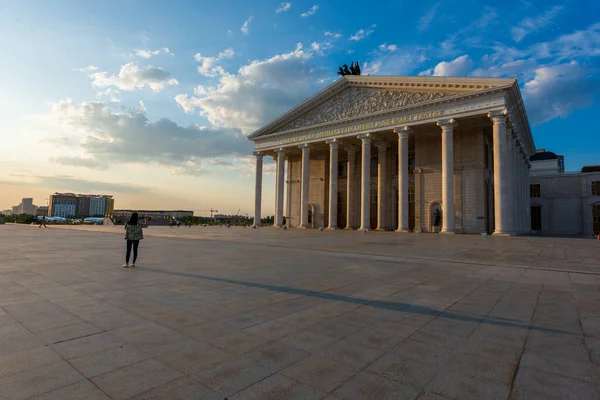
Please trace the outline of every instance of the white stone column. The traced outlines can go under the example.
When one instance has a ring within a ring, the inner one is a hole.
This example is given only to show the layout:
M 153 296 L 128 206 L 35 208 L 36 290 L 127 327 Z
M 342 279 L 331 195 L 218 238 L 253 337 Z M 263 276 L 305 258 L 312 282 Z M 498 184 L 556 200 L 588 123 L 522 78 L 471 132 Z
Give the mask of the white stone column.
M 309 167 L 310 161 L 310 148 L 308 144 L 303 144 L 298 146 L 302 151 L 302 170 L 301 185 L 302 183 L 301 192 L 301 221 L 300 228 L 308 228 L 309 226 L 308 220 L 309 204 L 309 193 L 310 171 Z
M 257 227 L 261 226 L 261 214 L 262 192 L 262 187 L 263 165 L 263 154 L 259 152 L 252 153 L 256 156 L 256 167 L 255 190 L 255 204 L 254 221 L 254 225 Z
M 518 159 L 519 161 L 519 195 L 520 193 L 519 202 L 519 234 L 521 235 L 525 234 L 526 228 L 525 224 L 526 220 L 526 215 L 525 192 L 525 159 L 523 145 L 519 149 Z
M 361 222 L 359 230 L 369 230 L 370 224 L 370 172 L 371 150 L 371 141 L 372 137 L 370 133 L 358 135 L 358 137 L 362 142 L 362 154 L 361 177 Z
M 495 235 L 505 235 L 509 234 L 507 221 L 510 217 L 508 184 L 509 174 L 507 167 L 509 163 L 507 152 L 507 146 L 508 144 L 506 130 L 506 110 L 490 112 L 488 116 L 492 121 L 493 127 L 494 189 Z
M 279 228 L 283 227 L 284 194 L 285 172 L 285 151 L 282 147 L 276 150 L 277 154 L 277 158 L 276 189 L 276 206 L 275 223 L 275 227 Z
M 386 158 L 387 148 L 391 145 L 386 141 L 384 140 L 376 144 L 378 150 L 378 186 L 377 199 L 378 203 L 377 226 L 377 230 L 385 230 L 386 204 L 387 195 L 386 182 L 387 156 Z
M 408 180 L 409 176 L 408 155 L 408 143 L 409 135 L 412 129 L 408 127 L 397 129 L 395 131 L 398 135 L 398 227 L 397 232 L 409 232 L 409 215 L 408 192 Z
M 527 214 L 526 219 L 526 234 L 531 234 L 531 210 L 530 189 L 531 191 L 530 184 L 531 186 L 530 179 L 530 175 L 531 165 L 528 158 L 526 158 L 526 210 Z
M 517 174 L 516 165 L 516 157 L 517 141 L 512 128 L 509 124 L 507 127 L 508 149 L 507 147 L 508 153 L 509 167 L 507 167 L 508 178 L 509 208 L 510 216 L 508 220 L 507 230 L 510 234 L 515 235 L 517 231 L 517 210 L 518 206 L 516 203 L 517 196 L 516 191 L 517 187 L 516 178 Z
M 338 151 L 339 143 L 337 139 L 330 139 L 326 141 L 330 147 L 330 160 L 329 183 L 329 221 L 327 229 L 333 230 L 337 229 L 337 211 L 338 203 L 337 205 L 338 183 Z
M 453 234 L 455 229 L 454 185 L 454 168 L 453 145 L 453 130 L 455 123 L 455 119 L 451 118 L 446 120 L 441 120 L 436 124 L 442 129 L 442 205 L 443 209 L 442 220 L 442 229 L 440 233 Z
M 357 149 L 355 145 L 345 146 L 347 153 L 347 185 L 346 224 L 346 229 L 350 230 L 354 228 L 354 217 L 355 209 L 354 205 L 355 201 L 354 190 L 354 184 L 356 164 L 356 153 Z

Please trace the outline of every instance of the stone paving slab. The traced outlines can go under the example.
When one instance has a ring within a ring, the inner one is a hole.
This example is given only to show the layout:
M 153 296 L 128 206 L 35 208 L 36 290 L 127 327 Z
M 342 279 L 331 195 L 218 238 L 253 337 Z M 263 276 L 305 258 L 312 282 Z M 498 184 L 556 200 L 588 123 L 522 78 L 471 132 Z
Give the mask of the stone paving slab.
M 251 399 L 422 399 L 600 399 L 600 242 L 583 239 L 396 234 L 389 232 L 359 232 L 208 227 L 181 228 L 153 227 L 146 229 L 137 269 L 123 269 L 122 226 L 53 226 L 44 230 L 8 224 L 0 227 L 0 399 Z

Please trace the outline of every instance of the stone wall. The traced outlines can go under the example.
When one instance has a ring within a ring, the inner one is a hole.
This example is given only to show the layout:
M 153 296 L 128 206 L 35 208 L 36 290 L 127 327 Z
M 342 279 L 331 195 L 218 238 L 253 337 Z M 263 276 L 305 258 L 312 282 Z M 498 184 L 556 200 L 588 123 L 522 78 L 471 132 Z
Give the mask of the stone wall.
M 581 174 L 577 173 L 563 173 L 550 175 L 530 175 L 531 184 L 540 184 L 540 198 L 530 198 L 530 206 L 541 206 L 541 233 L 552 235 L 592 235 L 592 218 L 591 209 L 594 204 L 600 204 L 600 196 L 591 196 L 591 182 L 600 180 L 600 173 Z

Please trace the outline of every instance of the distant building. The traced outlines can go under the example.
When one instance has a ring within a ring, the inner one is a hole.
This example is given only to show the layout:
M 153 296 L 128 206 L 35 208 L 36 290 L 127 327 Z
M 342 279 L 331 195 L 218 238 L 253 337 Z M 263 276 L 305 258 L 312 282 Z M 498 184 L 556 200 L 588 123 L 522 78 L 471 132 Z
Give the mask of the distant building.
M 47 217 L 48 215 L 48 207 L 46 206 L 40 206 L 38 207 L 37 207 L 35 215 L 38 216 L 42 216 Z
M 548 173 L 565 173 L 564 164 L 564 156 L 556 154 L 552 152 L 548 152 L 543 148 L 541 149 L 536 149 L 536 153 L 530 157 L 531 166 L 530 173 L 532 175 L 536 175 Z
M 91 196 L 85 196 L 79 195 L 77 198 L 77 210 L 76 215 L 79 217 L 88 217 L 90 214 L 90 204 Z
M 12 215 L 13 213 L 13 212 L 12 208 L 8 209 L 7 209 L 0 211 L 0 214 L 3 214 L 9 216 L 7 215 Z
M 77 195 L 72 193 L 56 193 L 52 195 L 51 194 L 50 199 L 49 212 L 52 217 L 72 218 L 76 216 L 77 206 Z
M 92 216 L 101 216 L 105 215 L 106 205 L 106 198 L 100 197 L 93 197 L 89 199 L 89 215 Z
M 577 172 L 564 172 L 564 157 L 541 149 L 531 156 L 530 186 L 531 228 L 534 233 L 557 235 L 600 235 L 600 165 L 583 167 Z
M 38 207 L 33 204 L 33 198 L 23 198 L 20 204 L 12 207 L 12 213 L 17 215 L 22 214 L 31 214 L 31 215 L 35 214 L 37 208 Z
M 63 193 L 56 193 L 50 196 L 50 207 L 49 212 L 51 216 L 57 216 L 65 218 L 83 218 L 91 216 L 106 215 L 114 209 L 114 200 L 112 195 L 82 194 Z

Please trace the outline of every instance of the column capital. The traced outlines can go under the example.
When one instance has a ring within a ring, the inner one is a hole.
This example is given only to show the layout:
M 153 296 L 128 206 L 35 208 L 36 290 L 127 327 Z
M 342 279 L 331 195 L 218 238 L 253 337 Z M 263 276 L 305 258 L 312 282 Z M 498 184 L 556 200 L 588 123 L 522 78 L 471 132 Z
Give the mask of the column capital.
M 408 138 L 410 134 L 412 134 L 414 130 L 409 126 L 403 126 L 405 127 L 400 127 L 394 128 L 394 133 L 396 133 L 398 135 L 399 139 L 403 139 Z
M 285 148 L 281 147 L 282 148 L 275 149 L 275 152 L 280 156 L 284 156 L 286 151 Z
M 453 127 L 457 126 L 457 122 L 455 118 L 450 118 L 446 119 L 442 119 L 437 121 L 436 125 L 442 128 L 442 131 L 445 131 L 453 129 Z
M 378 142 L 374 144 L 380 151 L 384 150 L 390 147 L 390 143 L 385 140 L 383 140 Z
M 488 112 L 488 116 L 492 121 L 494 125 L 505 125 L 506 123 L 508 112 L 505 108 L 504 110 L 492 111 Z
M 327 139 L 325 142 L 325 143 L 330 145 L 330 147 L 334 148 L 338 147 L 339 143 L 340 143 L 339 140 L 340 139 L 334 138 L 330 139 Z
M 253 154 L 255 156 L 258 158 L 261 158 L 262 159 L 264 155 L 262 152 L 258 151 L 254 151 Z
M 348 145 L 344 147 L 344 148 L 348 154 L 355 154 L 357 151 L 357 146 L 353 145 Z
M 307 150 L 311 148 L 311 145 L 307 143 L 302 144 L 298 145 L 298 148 L 304 150 L 302 151 Z
M 357 138 L 362 140 L 363 143 L 369 143 L 372 138 L 373 137 L 371 133 L 365 133 L 357 135 Z

